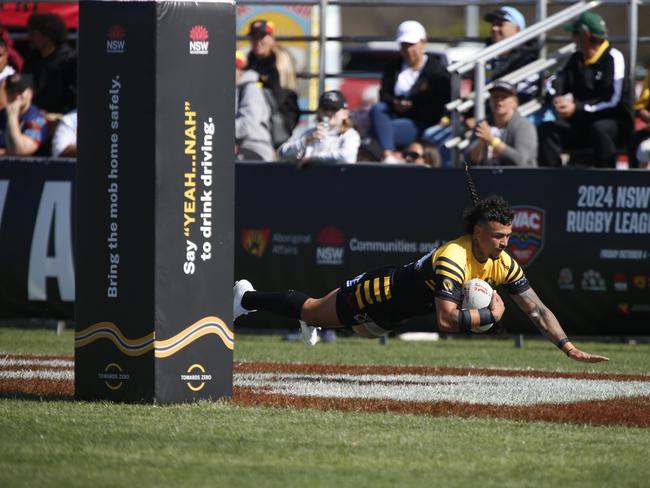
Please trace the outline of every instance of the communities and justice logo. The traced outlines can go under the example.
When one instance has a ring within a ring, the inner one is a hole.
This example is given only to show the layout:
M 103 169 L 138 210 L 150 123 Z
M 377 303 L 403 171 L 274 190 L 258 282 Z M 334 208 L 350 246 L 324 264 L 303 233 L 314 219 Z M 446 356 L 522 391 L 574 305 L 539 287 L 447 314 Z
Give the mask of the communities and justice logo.
M 318 265 L 343 265 L 345 237 L 342 231 L 338 227 L 330 226 L 321 230 L 318 235 L 317 240 L 318 245 L 316 257 Z
M 110 26 L 107 32 L 106 51 L 107 53 L 116 54 L 120 54 L 125 52 L 126 38 L 126 31 L 122 25 L 116 24 Z
M 265 253 L 271 234 L 271 228 L 264 228 L 262 229 L 246 229 L 242 230 L 242 237 L 241 242 L 243 247 L 248 253 L 261 258 Z
M 209 46 L 209 34 L 207 29 L 203 25 L 197 24 L 190 29 L 189 36 L 190 40 L 189 45 L 189 50 L 190 54 L 203 55 L 207 55 Z
M 531 263 L 539 254 L 543 248 L 544 242 L 544 234 L 545 214 L 544 210 L 536 207 L 524 206 L 513 206 L 514 216 L 512 227 L 512 234 L 509 241 L 508 250 L 516 259 L 520 265 L 525 266 Z

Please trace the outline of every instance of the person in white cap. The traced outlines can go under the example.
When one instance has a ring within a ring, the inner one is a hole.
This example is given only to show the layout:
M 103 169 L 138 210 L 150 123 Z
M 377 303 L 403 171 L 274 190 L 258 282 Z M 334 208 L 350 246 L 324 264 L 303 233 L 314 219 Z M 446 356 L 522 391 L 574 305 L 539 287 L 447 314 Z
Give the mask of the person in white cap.
M 444 106 L 450 99 L 450 77 L 443 65 L 436 57 L 426 55 L 426 31 L 419 22 L 412 20 L 401 22 L 397 29 L 396 40 L 400 45 L 401 60 L 387 66 L 382 78 L 380 93 L 380 101 L 370 110 L 371 133 L 376 138 L 383 150 L 384 161 L 389 162 L 399 161 L 396 151 L 417 139 L 425 128 L 437 124 L 444 113 Z

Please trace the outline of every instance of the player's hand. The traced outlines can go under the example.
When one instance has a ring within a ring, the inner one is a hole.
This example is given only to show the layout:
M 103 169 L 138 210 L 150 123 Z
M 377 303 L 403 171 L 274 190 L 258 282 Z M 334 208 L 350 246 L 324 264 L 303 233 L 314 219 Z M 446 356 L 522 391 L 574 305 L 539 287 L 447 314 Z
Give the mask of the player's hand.
M 600 355 L 592 354 L 582 351 L 576 348 L 570 350 L 567 354 L 571 359 L 582 362 L 594 363 L 599 362 L 605 361 L 609 361 L 609 358 Z
M 489 307 L 490 311 L 497 322 L 500 321 L 505 311 L 505 305 L 503 301 L 496 290 L 492 293 L 492 298 Z

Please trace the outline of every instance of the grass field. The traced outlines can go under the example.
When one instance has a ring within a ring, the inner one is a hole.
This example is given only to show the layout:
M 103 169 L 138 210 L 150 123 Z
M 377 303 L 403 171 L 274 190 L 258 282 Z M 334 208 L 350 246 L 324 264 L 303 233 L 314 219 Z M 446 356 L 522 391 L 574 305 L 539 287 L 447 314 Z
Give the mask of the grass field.
M 139 486 L 205 486 L 234 487 L 315 486 L 469 486 L 494 487 L 553 486 L 648 486 L 650 441 L 649 429 L 468 418 L 309 410 L 241 406 L 230 401 L 169 406 L 129 405 L 75 402 L 71 400 L 41 401 L 7 397 L 0 399 L 0 486 L 122 486 L 135 483 Z M 523 349 L 515 349 L 511 341 L 453 340 L 430 343 L 405 343 L 392 339 L 387 346 L 359 339 L 345 339 L 311 348 L 281 341 L 278 336 L 238 336 L 235 360 L 321 363 L 493 367 L 561 371 L 648 374 L 649 345 L 581 344 L 585 349 L 611 356 L 608 364 L 584 365 L 569 361 L 549 343 L 529 340 Z M 0 329 L 0 352 L 73 355 L 72 332 L 58 338 L 52 331 Z

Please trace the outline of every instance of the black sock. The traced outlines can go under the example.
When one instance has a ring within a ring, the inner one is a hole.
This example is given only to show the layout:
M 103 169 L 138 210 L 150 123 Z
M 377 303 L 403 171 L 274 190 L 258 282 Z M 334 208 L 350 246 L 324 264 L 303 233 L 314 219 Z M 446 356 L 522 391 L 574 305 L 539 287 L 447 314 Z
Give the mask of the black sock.
M 267 292 L 249 291 L 243 294 L 241 303 L 244 308 L 248 310 L 262 310 L 271 312 L 288 317 L 300 320 L 300 315 L 303 304 L 310 297 L 300 291 L 290 290 L 283 292 Z

